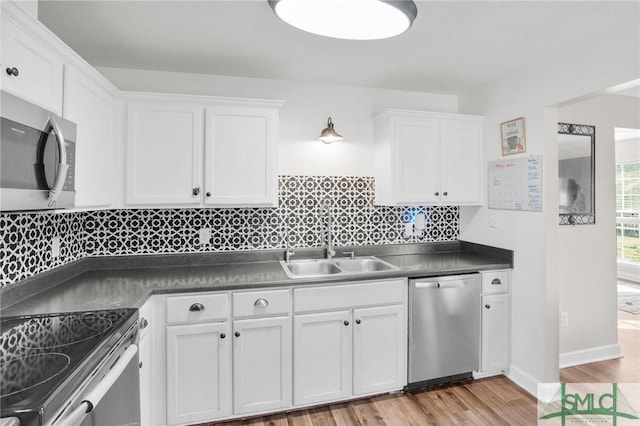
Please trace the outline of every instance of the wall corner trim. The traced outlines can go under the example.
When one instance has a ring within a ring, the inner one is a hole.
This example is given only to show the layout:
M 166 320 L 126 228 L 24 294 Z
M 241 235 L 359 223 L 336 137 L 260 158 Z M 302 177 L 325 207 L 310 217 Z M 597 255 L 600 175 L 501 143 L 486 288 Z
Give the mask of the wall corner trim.
M 541 382 L 523 370 L 513 365 L 511 365 L 509 369 L 509 374 L 506 376 L 515 383 L 533 396 L 537 398 L 537 393 L 538 383 Z
M 621 349 L 619 344 L 600 346 L 569 352 L 561 353 L 559 356 L 559 364 L 560 368 L 564 368 L 574 366 L 590 363 L 621 358 L 623 357 Z

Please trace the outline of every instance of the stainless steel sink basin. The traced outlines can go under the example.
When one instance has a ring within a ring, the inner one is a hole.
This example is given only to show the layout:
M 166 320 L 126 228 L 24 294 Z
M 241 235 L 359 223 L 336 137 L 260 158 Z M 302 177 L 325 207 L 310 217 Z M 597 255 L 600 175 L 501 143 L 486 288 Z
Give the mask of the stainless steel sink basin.
M 334 259 L 330 260 L 324 259 L 302 260 L 295 260 L 287 262 L 283 261 L 280 262 L 283 269 L 289 278 L 304 278 L 341 275 L 345 275 L 363 273 L 371 273 L 398 270 L 398 268 L 372 256 L 349 259 Z
M 336 274 L 342 272 L 334 263 L 320 260 L 297 260 L 299 261 L 281 262 L 286 274 L 292 276 L 319 276 Z
M 335 264 L 342 270 L 345 272 L 373 272 L 399 269 L 394 266 L 375 258 L 368 257 L 368 258 L 343 259 L 335 260 Z

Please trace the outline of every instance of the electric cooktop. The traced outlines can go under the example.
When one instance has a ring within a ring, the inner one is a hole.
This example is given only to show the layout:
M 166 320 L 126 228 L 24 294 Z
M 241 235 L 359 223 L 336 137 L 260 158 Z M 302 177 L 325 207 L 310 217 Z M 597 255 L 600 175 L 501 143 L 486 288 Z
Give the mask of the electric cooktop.
M 55 413 L 106 355 L 119 339 L 137 321 L 137 309 L 120 309 L 112 310 L 0 318 L 0 418 L 18 416 L 24 424 L 40 424 L 45 412 L 49 415 Z

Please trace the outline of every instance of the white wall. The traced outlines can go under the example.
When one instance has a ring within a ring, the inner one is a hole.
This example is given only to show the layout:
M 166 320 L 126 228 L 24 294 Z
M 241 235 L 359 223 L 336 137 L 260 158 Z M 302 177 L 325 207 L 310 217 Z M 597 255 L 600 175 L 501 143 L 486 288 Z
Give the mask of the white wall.
M 566 358 L 571 352 L 590 351 L 607 346 L 615 353 L 617 344 L 616 260 L 615 209 L 615 127 L 638 128 L 640 124 L 640 98 L 607 95 L 593 98 L 558 108 L 558 119 L 563 122 L 592 125 L 596 126 L 595 161 L 595 178 L 596 224 L 587 226 L 560 226 L 558 242 L 560 296 L 559 303 L 560 311 L 569 313 L 569 326 L 560 328 L 560 354 Z
M 290 81 L 151 71 L 108 68 L 98 69 L 121 90 L 270 99 L 285 101 L 280 118 L 279 173 L 291 175 L 333 175 L 374 176 L 373 151 L 374 129 L 372 116 L 387 108 L 394 108 L 444 112 L 457 112 L 458 96 L 346 86 L 314 84 Z M 328 145 L 317 140 L 330 115 L 337 131 L 344 136 L 345 140 Z
M 630 13 L 625 22 L 620 22 L 614 27 L 602 27 L 594 30 L 591 37 L 570 51 L 538 61 L 529 67 L 487 87 L 484 94 L 460 95 L 460 112 L 485 114 L 485 160 L 500 159 L 499 123 L 524 115 L 526 121 L 527 155 L 543 155 L 543 213 L 497 211 L 480 208 L 463 208 L 461 212 L 461 239 L 513 249 L 515 253 L 512 289 L 512 336 L 510 377 L 530 392 L 535 394 L 537 382 L 557 382 L 559 370 L 559 306 L 560 284 L 559 260 L 560 254 L 558 217 L 557 124 L 557 104 L 625 82 L 637 79 L 640 74 L 640 30 L 639 13 Z M 495 229 L 488 225 L 491 213 L 499 215 L 499 227 Z
M 632 161 L 640 160 L 640 139 L 628 139 L 626 140 L 622 140 L 616 141 L 615 154 L 616 160 L 617 162 Z

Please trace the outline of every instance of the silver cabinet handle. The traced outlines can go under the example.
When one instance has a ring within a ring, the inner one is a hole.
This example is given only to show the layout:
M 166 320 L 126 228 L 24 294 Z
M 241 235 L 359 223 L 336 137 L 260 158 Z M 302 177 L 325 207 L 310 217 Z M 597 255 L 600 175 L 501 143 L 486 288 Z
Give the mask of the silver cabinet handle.
M 200 188 L 198 187 L 192 189 L 192 195 L 195 196 L 199 195 L 200 191 Z
M 205 309 L 204 305 L 200 303 L 195 303 L 190 306 L 189 311 L 196 312 L 200 311 L 204 311 Z
M 144 329 L 148 326 L 148 322 L 146 318 L 141 318 L 140 323 L 139 329 Z
M 13 76 L 17 77 L 19 74 L 19 70 L 15 67 L 8 67 L 7 69 L 6 67 L 6 72 L 9 76 Z
M 496 278 L 491 281 L 492 286 L 493 285 L 499 285 L 501 284 L 501 280 L 498 278 Z
M 490 309 L 491 307 L 491 305 L 487 304 L 485 306 L 486 309 Z
M 257 300 L 256 300 L 254 304 L 255 307 L 258 307 L 263 308 L 268 306 L 268 301 L 265 299 L 261 298 Z

